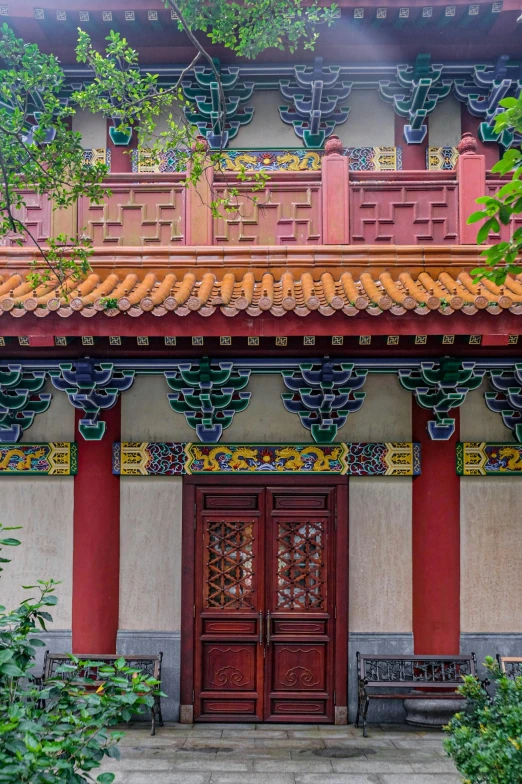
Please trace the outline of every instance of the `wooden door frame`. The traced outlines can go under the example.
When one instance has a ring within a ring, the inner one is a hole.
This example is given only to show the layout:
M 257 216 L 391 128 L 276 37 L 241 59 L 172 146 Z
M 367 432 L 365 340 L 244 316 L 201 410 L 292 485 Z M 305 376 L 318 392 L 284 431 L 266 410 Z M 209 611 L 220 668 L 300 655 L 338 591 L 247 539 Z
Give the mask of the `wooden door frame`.
M 334 645 L 335 667 L 334 689 L 335 695 L 335 724 L 348 724 L 348 600 L 349 529 L 348 512 L 348 477 L 323 474 L 301 474 L 282 476 L 270 474 L 226 475 L 183 476 L 181 580 L 180 723 L 192 723 L 194 715 L 194 645 L 195 623 L 194 613 L 195 597 L 195 529 L 196 489 L 203 486 L 224 485 L 232 487 L 250 486 L 323 487 L 327 485 L 336 487 L 336 543 L 335 602 L 337 610 Z

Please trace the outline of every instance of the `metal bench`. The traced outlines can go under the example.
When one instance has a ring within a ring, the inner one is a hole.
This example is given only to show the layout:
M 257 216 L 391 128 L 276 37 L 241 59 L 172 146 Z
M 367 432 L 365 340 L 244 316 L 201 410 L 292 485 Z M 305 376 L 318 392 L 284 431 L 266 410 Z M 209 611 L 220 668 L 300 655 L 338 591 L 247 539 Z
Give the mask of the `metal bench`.
M 155 655 L 108 655 L 74 654 L 81 661 L 88 661 L 105 664 L 110 666 L 119 659 L 125 659 L 126 666 L 135 670 L 139 670 L 145 675 L 161 682 L 161 669 L 163 653 Z M 50 680 L 64 679 L 75 673 L 57 672 L 64 664 L 70 664 L 70 657 L 66 654 L 51 653 L 47 650 L 45 654 L 43 676 L 40 683 L 44 684 Z M 154 703 L 151 709 L 151 736 L 155 735 L 157 721 L 159 726 L 163 726 L 163 721 L 161 707 L 161 697 L 158 689 L 154 694 Z M 92 680 L 92 685 L 97 687 L 103 683 L 105 679 L 96 667 L 83 667 L 80 673 L 81 677 Z
M 497 659 L 500 669 L 510 678 L 514 678 L 522 676 L 522 657 L 509 657 L 497 655 Z
M 449 656 L 419 655 L 405 656 L 381 655 L 369 655 L 357 653 L 358 691 L 358 706 L 355 727 L 359 726 L 361 716 L 363 723 L 363 737 L 367 737 L 367 716 L 370 699 L 426 699 L 428 691 L 430 699 L 448 699 L 448 689 L 454 692 L 462 683 L 463 675 L 476 675 L 476 654 Z M 456 693 L 452 693 L 450 698 L 465 699 Z M 422 692 L 408 691 L 408 687 L 412 689 L 422 689 Z

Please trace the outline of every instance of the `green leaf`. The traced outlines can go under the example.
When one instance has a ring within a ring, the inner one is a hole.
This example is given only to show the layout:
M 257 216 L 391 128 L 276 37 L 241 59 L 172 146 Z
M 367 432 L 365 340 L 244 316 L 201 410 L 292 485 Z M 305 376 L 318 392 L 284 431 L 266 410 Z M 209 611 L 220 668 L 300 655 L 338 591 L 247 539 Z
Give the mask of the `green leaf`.
M 0 649 L 0 664 L 3 664 L 13 658 L 14 652 L 13 650 L 7 649 Z
M 487 213 L 483 211 L 478 211 L 473 213 L 468 217 L 467 222 L 468 224 L 472 224 L 482 220 L 487 217 Z
M 18 540 L 13 538 L 7 538 L 5 539 L 1 539 L 0 541 L 0 545 L 7 546 L 18 546 L 22 543 Z
M 115 773 L 106 772 L 99 775 L 96 780 L 99 784 L 111 784 L 114 782 L 115 778 Z

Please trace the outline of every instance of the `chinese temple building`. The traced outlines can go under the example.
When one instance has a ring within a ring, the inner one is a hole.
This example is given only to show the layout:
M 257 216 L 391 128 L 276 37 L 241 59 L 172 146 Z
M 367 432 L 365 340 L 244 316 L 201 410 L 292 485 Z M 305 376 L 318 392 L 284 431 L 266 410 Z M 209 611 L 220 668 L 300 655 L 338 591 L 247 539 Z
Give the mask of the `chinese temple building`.
M 522 535 L 522 276 L 509 276 L 503 286 L 473 282 L 471 271 L 482 263 L 474 225 L 466 224 L 478 196 L 496 194 L 503 181 L 490 170 L 506 148 L 521 141 L 512 130 L 494 131 L 501 98 L 519 95 L 522 84 L 520 1 L 445 0 L 340 0 L 337 24 L 322 30 L 315 51 L 266 52 L 254 61 L 235 59 L 227 49 L 210 48 L 219 61 L 227 102 L 224 122 L 213 119 L 216 86 L 206 65 L 196 66 L 182 82 L 190 119 L 222 162 L 196 186 L 186 184 L 171 150 L 152 163 L 134 134 L 122 139 L 104 116 L 80 111 L 73 118 L 89 159 L 107 162 L 110 194 L 100 206 L 82 199 L 74 209 L 54 211 L 46 197 L 34 195 L 24 219 L 42 244 L 52 235 L 83 233 L 93 241 L 92 271 L 64 297 L 52 283 L 35 291 L 26 280 L 35 247 L 0 238 L 0 522 L 23 526 L 22 543 L 0 583 L 1 605 L 15 605 L 24 584 L 52 577 L 62 581 L 53 624 L 43 638 L 52 652 L 163 654 L 164 717 L 169 720 L 342 723 L 354 720 L 357 698 L 355 653 L 389 653 L 522 655 Z M 74 59 L 78 26 L 101 48 L 111 28 L 121 32 L 139 52 L 141 67 L 171 86 L 194 57 L 188 41 L 160 0 L 0 0 L 0 17 L 21 37 L 60 57 L 69 89 L 89 80 L 89 71 Z M 207 204 L 238 187 L 238 211 L 215 217 Z M 241 168 L 267 171 L 270 179 L 255 201 L 251 183 L 237 179 Z M 403 718 L 402 703 L 390 702 L 373 713 L 391 721 Z M 510 237 L 506 226 L 488 242 Z

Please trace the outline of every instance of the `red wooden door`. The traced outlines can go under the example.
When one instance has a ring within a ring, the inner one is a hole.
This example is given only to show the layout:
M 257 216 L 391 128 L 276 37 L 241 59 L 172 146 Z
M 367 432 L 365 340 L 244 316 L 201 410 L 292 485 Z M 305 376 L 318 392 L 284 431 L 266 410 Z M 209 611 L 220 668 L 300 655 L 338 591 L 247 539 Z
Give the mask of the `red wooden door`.
M 266 542 L 266 648 L 265 721 L 333 722 L 334 656 L 334 549 L 335 491 L 332 487 L 321 490 L 312 487 L 299 489 L 269 488 L 267 493 Z
M 264 611 L 263 570 L 265 490 L 261 488 L 219 488 L 198 489 L 196 499 L 196 520 L 195 683 L 194 719 L 262 722 L 263 714 L 264 647 L 262 641 Z
M 335 531 L 335 487 L 305 487 L 198 487 L 196 494 L 194 716 L 196 720 L 211 721 L 332 722 L 334 717 Z

